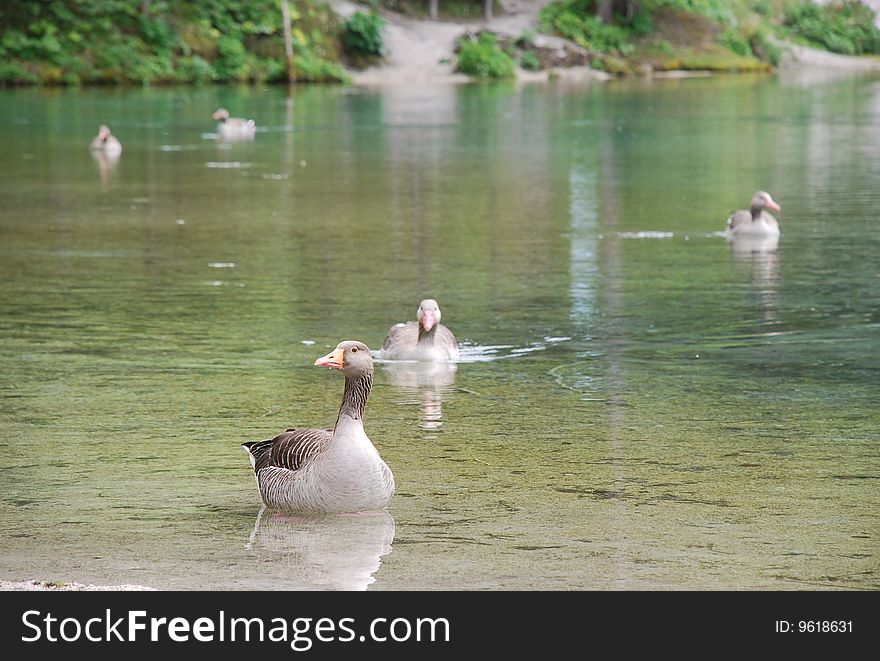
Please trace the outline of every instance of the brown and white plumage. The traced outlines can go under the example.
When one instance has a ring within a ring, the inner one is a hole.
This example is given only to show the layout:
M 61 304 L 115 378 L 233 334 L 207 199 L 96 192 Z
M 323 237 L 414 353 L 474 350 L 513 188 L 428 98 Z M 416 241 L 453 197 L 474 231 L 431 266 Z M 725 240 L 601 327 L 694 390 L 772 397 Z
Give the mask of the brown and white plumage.
M 254 137 L 256 130 L 255 120 L 251 119 L 233 118 L 225 108 L 220 108 L 212 114 L 212 118 L 218 121 L 218 136 L 223 140 L 237 140 L 250 139 Z
M 782 209 L 766 191 L 757 191 L 751 201 L 749 210 L 738 210 L 731 213 L 728 218 L 726 232 L 730 235 L 743 235 L 778 236 L 780 232 L 778 222 L 766 209 L 777 211 Z
M 440 323 L 441 313 L 439 306 L 434 299 L 425 299 L 420 302 L 416 315 L 416 321 L 396 324 L 390 328 L 383 343 L 382 358 L 390 360 L 448 361 L 458 360 L 459 352 L 457 341 L 453 333 L 445 326 Z
M 315 365 L 341 370 L 346 378 L 343 399 L 335 427 L 331 429 L 290 429 L 266 441 L 243 443 L 243 447 L 249 454 L 263 502 L 269 507 L 289 511 L 316 512 L 353 512 L 385 508 L 394 492 L 393 475 L 363 430 L 363 414 L 372 385 L 373 369 L 372 357 L 366 345 L 355 341 L 347 341 L 339 344 L 333 352 L 315 361 Z
M 102 153 L 111 158 L 120 156 L 122 150 L 122 146 L 120 141 L 114 136 L 106 125 L 100 125 L 98 135 L 90 142 L 90 150 Z

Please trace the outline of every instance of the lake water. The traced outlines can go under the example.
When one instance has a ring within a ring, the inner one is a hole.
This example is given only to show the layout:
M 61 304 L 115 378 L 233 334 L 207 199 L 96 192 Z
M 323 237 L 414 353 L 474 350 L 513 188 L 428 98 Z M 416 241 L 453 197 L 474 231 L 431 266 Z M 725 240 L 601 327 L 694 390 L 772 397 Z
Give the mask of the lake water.
M 0 578 L 141 584 L 158 588 L 587 589 L 879 589 L 880 576 L 880 76 L 808 78 L 787 74 L 658 81 L 630 80 L 576 87 L 561 84 L 343 88 L 245 88 L 0 91 L 0 447 Z M 311 364 L 343 339 L 359 339 L 378 349 L 390 324 L 413 318 L 418 300 L 434 296 L 465 349 L 459 365 L 425 370 L 379 362 L 365 429 L 396 475 L 398 490 L 387 513 L 314 519 L 263 513 L 242 441 L 266 438 L 288 426 L 332 426 L 341 396 L 340 376 Z M 779 246 L 731 244 L 718 234 L 730 210 L 743 207 L 762 188 L 782 204 Z M 218 144 L 210 114 L 220 105 L 260 126 L 253 143 Z M 118 162 L 94 158 L 87 148 L 100 123 L 108 123 L 125 147 Z

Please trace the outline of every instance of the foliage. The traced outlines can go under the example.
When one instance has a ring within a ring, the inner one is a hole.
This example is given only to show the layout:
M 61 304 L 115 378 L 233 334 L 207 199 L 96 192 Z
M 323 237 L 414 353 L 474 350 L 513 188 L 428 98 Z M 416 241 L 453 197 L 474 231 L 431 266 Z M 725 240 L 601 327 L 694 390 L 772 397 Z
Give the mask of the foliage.
M 385 26 L 385 21 L 380 15 L 374 12 L 356 12 L 345 21 L 342 33 L 342 41 L 346 52 L 367 56 L 384 56 L 384 46 L 381 33 Z
M 494 35 L 487 32 L 482 32 L 475 38 L 466 35 L 458 41 L 458 61 L 455 70 L 473 76 L 492 78 L 504 78 L 513 77 L 515 73 L 515 66 L 511 57 L 500 48 Z
M 820 7 L 804 0 L 785 7 L 784 23 L 796 34 L 804 38 L 809 42 L 833 52 L 849 55 L 880 53 L 880 32 L 874 23 L 874 12 L 862 3 L 854 0 L 847 0 Z
M 778 65 L 781 59 L 782 53 L 780 49 L 766 27 L 761 26 L 749 37 L 750 45 L 753 53 L 758 57 L 774 66 Z
M 536 54 L 532 51 L 526 51 L 523 52 L 520 58 L 520 66 L 524 69 L 530 71 L 536 71 L 541 69 L 541 64 Z
M 631 54 L 634 48 L 630 42 L 633 32 L 627 27 L 613 24 L 609 25 L 602 23 L 595 13 L 595 2 L 591 0 L 558 0 L 544 7 L 539 14 L 539 23 L 545 32 L 554 32 L 573 41 L 582 47 L 592 52 L 611 53 L 615 52 L 625 55 Z
M 746 57 L 754 55 L 749 40 L 737 31 L 733 29 L 726 29 L 719 37 L 719 43 L 732 52 L 738 55 Z
M 663 6 L 682 11 L 688 13 L 700 15 L 712 21 L 726 25 L 730 25 L 735 23 L 735 18 L 733 4 L 730 0 L 654 0 L 654 5 L 658 7 Z
M 276 80 L 285 76 L 280 0 L 191 0 L 187 2 L 127 0 L 2 0 L 0 8 L 0 84 L 148 83 Z M 345 80 L 345 72 L 334 63 L 340 50 L 338 26 L 334 15 L 322 0 L 288 0 L 297 56 L 304 62 L 294 70 L 306 80 Z

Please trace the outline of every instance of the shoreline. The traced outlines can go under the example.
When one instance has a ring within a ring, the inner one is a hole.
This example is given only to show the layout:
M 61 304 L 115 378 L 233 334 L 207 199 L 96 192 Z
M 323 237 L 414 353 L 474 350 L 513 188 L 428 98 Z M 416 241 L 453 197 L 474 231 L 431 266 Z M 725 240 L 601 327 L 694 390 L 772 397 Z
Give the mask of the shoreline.
M 156 591 L 156 588 L 134 584 L 104 585 L 84 584 L 76 582 L 46 581 L 31 580 L 21 581 L 12 581 L 0 580 L 0 591 L 54 591 L 58 592 L 73 591 L 113 591 L 117 592 L 130 591 Z

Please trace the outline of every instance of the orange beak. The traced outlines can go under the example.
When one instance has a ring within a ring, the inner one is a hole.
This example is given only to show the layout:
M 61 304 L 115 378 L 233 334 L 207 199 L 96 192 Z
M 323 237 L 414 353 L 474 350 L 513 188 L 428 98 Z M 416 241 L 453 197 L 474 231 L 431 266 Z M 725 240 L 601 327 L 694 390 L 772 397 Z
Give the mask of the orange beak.
M 772 200 L 771 199 L 767 205 L 768 208 L 774 211 L 779 211 L 781 210 L 781 206 L 779 204 Z
M 344 349 L 337 349 L 332 352 L 315 360 L 314 365 L 325 367 L 332 369 L 342 369 L 344 366 Z
M 422 319 L 422 325 L 425 331 L 430 331 L 432 327 L 436 324 L 436 319 L 433 312 L 424 312 Z

